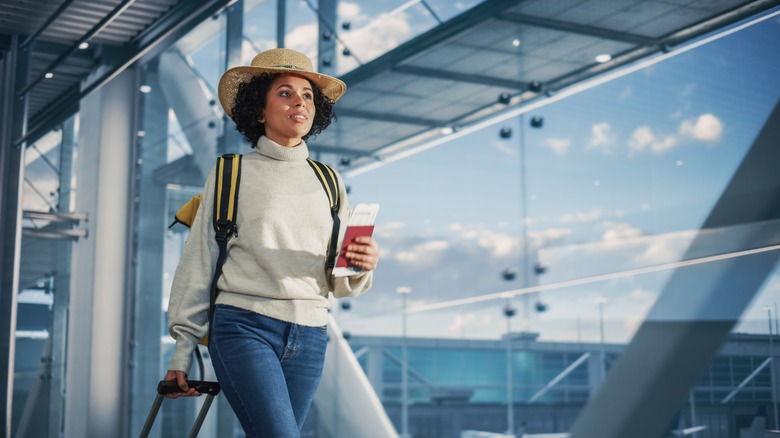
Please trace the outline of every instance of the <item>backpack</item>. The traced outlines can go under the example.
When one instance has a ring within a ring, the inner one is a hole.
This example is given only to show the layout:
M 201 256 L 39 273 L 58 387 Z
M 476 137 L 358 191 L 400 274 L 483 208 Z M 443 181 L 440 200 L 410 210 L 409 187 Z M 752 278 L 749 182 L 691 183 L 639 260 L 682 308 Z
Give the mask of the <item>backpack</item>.
M 217 295 L 217 282 L 222 273 L 222 269 L 227 255 L 227 243 L 237 230 L 236 222 L 242 158 L 241 154 L 225 154 L 217 159 L 214 211 L 212 223 L 215 230 L 215 238 L 219 247 L 219 254 L 210 289 L 209 322 L 211 319 Z M 321 183 L 328 198 L 333 225 L 325 270 L 334 268 L 337 251 L 337 243 L 340 226 L 340 220 L 338 214 L 340 207 L 340 193 L 335 172 L 327 165 L 311 159 L 307 159 L 308 163 Z M 194 196 L 177 211 L 173 222 L 169 227 L 170 229 L 178 222 L 190 228 L 197 214 L 202 198 L 202 193 Z M 208 346 L 208 334 L 199 342 L 203 345 Z

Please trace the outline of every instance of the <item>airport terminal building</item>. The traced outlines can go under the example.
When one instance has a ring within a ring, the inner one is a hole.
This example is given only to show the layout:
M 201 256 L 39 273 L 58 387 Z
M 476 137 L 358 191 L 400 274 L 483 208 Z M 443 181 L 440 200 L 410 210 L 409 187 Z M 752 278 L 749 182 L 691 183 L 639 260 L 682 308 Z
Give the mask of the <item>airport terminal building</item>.
M 778 310 L 780 306 L 780 0 L 0 0 L 0 413 L 0 438 L 134 438 L 140 435 L 170 360 L 173 341 L 166 328 L 171 284 L 189 234 L 183 225 L 169 226 L 180 206 L 200 192 L 221 154 L 256 154 L 219 102 L 219 79 L 228 68 L 248 65 L 256 54 L 282 46 L 306 54 L 316 71 L 341 79 L 348 90 L 334 106 L 335 122 L 306 143 L 310 158 L 327 164 L 339 174 L 350 204 L 380 204 L 374 232 L 381 256 L 370 293 L 345 302 L 332 299 L 324 373 L 302 436 L 310 438 L 454 438 L 463 433 L 568 434 L 575 438 L 658 438 L 663 435 L 738 438 L 780 434 Z M 179 438 L 192 425 L 206 397 L 165 401 L 149 438 Z M 222 395 L 215 399 L 198 436 L 226 438 L 243 435 L 235 416 Z M 205 367 L 199 378 L 215 379 L 204 348 Z

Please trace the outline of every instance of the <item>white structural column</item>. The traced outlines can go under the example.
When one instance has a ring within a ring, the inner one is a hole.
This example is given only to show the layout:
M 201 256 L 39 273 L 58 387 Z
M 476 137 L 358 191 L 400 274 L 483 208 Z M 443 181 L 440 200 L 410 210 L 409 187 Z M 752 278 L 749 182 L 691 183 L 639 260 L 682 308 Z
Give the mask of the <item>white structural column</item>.
M 335 319 L 330 315 L 328 332 L 329 339 L 322 378 L 314 399 L 314 405 L 319 414 L 318 436 L 345 438 L 399 438 L 383 406 L 342 333 Z M 333 415 L 337 411 L 339 415 Z
M 131 222 L 133 151 L 137 94 L 136 69 L 128 69 L 109 83 L 87 96 L 80 104 L 80 128 L 75 172 L 76 186 L 74 193 L 77 211 L 88 215 L 86 226 L 88 236 L 74 244 L 73 253 L 66 381 L 67 388 L 65 420 L 65 437 L 122 437 L 126 429 L 127 383 L 127 344 L 126 311 L 131 308 L 127 302 L 129 259 L 129 227 Z

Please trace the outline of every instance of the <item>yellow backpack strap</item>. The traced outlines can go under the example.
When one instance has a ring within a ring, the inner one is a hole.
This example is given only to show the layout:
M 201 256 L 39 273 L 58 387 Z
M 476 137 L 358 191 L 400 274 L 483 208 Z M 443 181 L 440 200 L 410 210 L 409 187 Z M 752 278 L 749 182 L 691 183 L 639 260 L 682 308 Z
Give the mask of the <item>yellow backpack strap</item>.
M 236 222 L 241 168 L 241 154 L 226 154 L 218 158 L 217 162 L 215 184 L 215 196 L 213 222 L 216 240 L 219 247 L 219 254 L 211 285 L 209 315 L 210 321 L 217 296 L 217 282 L 222 273 L 222 269 L 227 255 L 227 241 L 238 231 Z
M 328 166 L 323 163 L 315 161 L 311 159 L 307 159 L 315 174 L 322 185 L 328 197 L 331 215 L 333 220 L 333 224 L 326 265 L 326 269 L 331 269 L 335 266 L 335 262 L 337 253 L 338 236 L 340 228 L 340 219 L 338 215 L 340 207 L 340 193 L 337 178 L 335 172 Z

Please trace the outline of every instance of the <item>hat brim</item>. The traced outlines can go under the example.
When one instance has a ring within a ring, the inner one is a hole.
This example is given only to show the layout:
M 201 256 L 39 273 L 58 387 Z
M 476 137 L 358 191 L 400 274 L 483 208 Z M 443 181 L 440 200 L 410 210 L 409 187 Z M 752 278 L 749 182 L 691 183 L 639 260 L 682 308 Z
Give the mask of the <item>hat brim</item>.
M 324 74 L 291 68 L 260 67 L 248 66 L 242 66 L 229 69 L 224 73 L 220 79 L 218 87 L 218 96 L 221 104 L 226 114 L 232 118 L 232 111 L 239 85 L 248 82 L 254 77 L 259 76 L 264 73 L 297 75 L 306 78 L 313 84 L 319 88 L 326 97 L 335 103 L 346 92 L 346 84 L 342 81 L 334 77 Z

